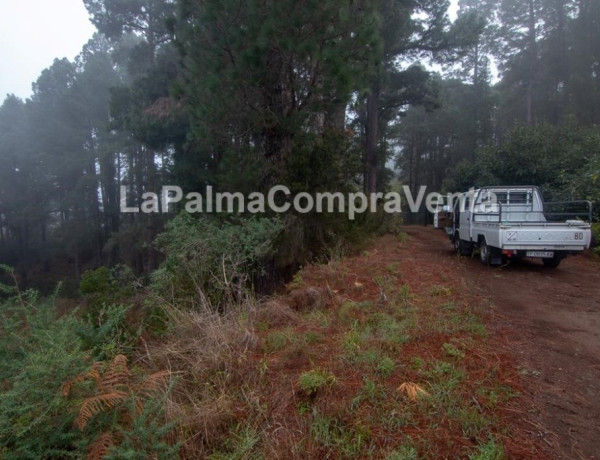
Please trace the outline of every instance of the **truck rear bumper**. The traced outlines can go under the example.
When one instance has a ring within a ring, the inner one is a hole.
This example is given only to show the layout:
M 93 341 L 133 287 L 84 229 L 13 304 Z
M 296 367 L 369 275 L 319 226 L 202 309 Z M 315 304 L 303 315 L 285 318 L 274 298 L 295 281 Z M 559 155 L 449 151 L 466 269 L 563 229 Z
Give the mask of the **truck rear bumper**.
M 570 252 L 580 252 L 584 251 L 588 247 L 581 245 L 550 245 L 546 244 L 544 245 L 503 245 L 502 249 L 510 251 L 547 251 Z

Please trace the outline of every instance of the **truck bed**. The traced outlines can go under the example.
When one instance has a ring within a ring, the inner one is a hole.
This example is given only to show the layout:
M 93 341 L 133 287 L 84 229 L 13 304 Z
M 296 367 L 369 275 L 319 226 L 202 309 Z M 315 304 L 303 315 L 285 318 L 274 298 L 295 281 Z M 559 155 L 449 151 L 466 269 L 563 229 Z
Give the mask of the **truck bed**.
M 542 223 L 538 223 L 500 224 L 498 233 L 499 239 L 497 246 L 502 249 L 513 250 L 523 250 L 528 249 L 551 250 L 582 251 L 589 247 L 591 235 L 590 230 L 590 225 L 583 222 L 567 222 L 563 223 L 551 222 L 546 222 Z M 491 240 L 489 244 L 494 245 Z M 491 235 L 487 231 L 486 235 Z
M 543 211 L 538 211 L 518 205 L 506 206 L 482 206 L 474 212 L 471 230 L 473 239 L 478 240 L 479 235 L 485 236 L 488 245 L 505 250 L 557 250 L 579 252 L 589 247 L 591 236 L 591 225 L 587 222 L 578 219 L 566 220 L 561 222 L 549 221 Z

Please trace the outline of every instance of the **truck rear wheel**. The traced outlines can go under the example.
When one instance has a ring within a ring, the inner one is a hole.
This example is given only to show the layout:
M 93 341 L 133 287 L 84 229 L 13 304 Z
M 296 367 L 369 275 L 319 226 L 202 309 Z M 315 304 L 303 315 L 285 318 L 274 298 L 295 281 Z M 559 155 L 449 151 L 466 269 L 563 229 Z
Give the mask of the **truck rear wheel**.
M 544 266 L 550 268 L 557 268 L 562 260 L 562 257 L 556 255 L 552 258 L 543 258 L 542 261 Z
M 480 260 L 482 264 L 487 266 L 490 264 L 491 254 L 490 250 L 484 238 L 480 243 L 479 245 L 480 253 Z

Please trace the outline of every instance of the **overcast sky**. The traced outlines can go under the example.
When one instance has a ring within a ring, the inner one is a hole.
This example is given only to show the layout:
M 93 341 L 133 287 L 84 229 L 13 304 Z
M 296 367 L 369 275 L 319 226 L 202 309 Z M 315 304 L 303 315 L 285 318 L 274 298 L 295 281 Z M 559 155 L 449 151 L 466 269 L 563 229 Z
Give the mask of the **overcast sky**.
M 67 58 L 72 61 L 96 30 L 90 22 L 82 0 L 0 0 L 0 105 L 7 94 L 13 93 L 23 99 L 31 95 L 31 85 L 38 77 L 42 70 L 50 66 L 55 58 Z
M 66 58 L 73 60 L 96 31 L 89 21 L 87 12 L 81 0 L 0 0 L 0 105 L 7 94 L 14 94 L 24 99 L 32 95 L 31 85 L 39 76 L 42 70 L 50 66 L 55 58 Z M 457 0 L 452 0 L 451 17 L 455 17 Z

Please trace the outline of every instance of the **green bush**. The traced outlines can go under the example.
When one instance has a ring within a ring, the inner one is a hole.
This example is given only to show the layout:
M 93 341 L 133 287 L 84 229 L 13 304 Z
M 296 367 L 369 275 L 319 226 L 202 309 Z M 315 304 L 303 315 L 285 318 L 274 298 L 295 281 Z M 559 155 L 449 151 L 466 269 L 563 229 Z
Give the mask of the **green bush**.
M 600 255 L 600 222 L 596 222 L 592 224 L 592 248 L 593 252 Z
M 84 295 L 109 295 L 116 287 L 115 282 L 112 277 L 109 268 L 102 266 L 95 270 L 87 270 L 83 273 L 80 285 L 80 292 Z
M 254 277 L 264 272 L 267 261 L 274 255 L 277 239 L 283 229 L 283 225 L 279 219 L 255 217 L 224 221 L 209 217 L 196 219 L 188 214 L 181 214 L 168 223 L 166 231 L 157 238 L 156 243 L 158 247 L 165 255 L 165 261 L 152 275 L 151 290 L 157 297 L 170 304 L 219 308 L 226 304 L 238 301 Z
M 536 185 L 540 187 L 546 201 L 581 200 L 589 200 L 596 203 L 600 201 L 600 153 L 600 132 L 596 126 L 576 126 L 569 124 L 558 127 L 544 123 L 533 125 L 515 125 L 506 135 L 502 144 L 484 146 L 478 150 L 474 162 L 463 161 L 456 167 L 452 176 L 445 187 L 449 192 L 465 191 L 472 187 L 491 185 Z
M 102 266 L 94 270 L 87 270 L 83 273 L 82 278 L 79 284 L 79 291 L 84 297 L 86 306 L 83 311 L 85 317 L 99 328 L 105 320 L 107 306 L 123 303 L 135 294 L 135 285 L 137 281 L 130 268 L 123 265 L 118 265 L 109 269 L 108 267 Z
M 77 330 L 85 346 L 96 359 L 105 359 L 114 357 L 118 353 L 131 351 L 144 326 L 145 320 L 133 322 L 127 317 L 127 313 L 131 310 L 131 306 L 120 302 L 130 299 L 136 291 L 134 287 L 136 280 L 130 268 L 120 265 L 110 268 L 102 266 L 94 270 L 85 270 L 79 285 L 79 291 L 84 297 L 83 318 Z
M 333 129 L 327 129 L 322 133 L 318 134 L 307 132 L 296 136 L 292 144 L 290 154 L 286 157 L 281 182 L 290 188 L 292 194 L 304 192 L 314 195 L 321 192 L 338 192 L 346 195 L 351 192 L 358 192 L 363 190 L 356 178 L 361 176 L 363 169 L 360 150 L 347 133 Z M 373 214 L 369 212 L 358 214 L 354 220 L 348 219 L 348 210 L 346 205 L 345 212 L 311 212 L 306 214 L 288 213 L 285 217 L 285 228 L 276 256 L 278 267 L 292 267 L 302 265 L 308 260 L 320 260 L 333 259 L 345 255 L 349 250 L 364 245 L 368 238 L 381 228 L 385 219 L 383 213 Z
M 80 317 L 75 311 L 58 317 L 53 300 L 40 300 L 34 291 L 20 292 L 17 286 L 1 284 L 2 291 L 11 295 L 0 303 L 0 459 L 85 458 L 90 446 L 106 431 L 116 433 L 117 445 L 109 452 L 116 458 L 148 458 L 150 453 L 157 454 L 159 458 L 172 458 L 176 448 L 162 442 L 171 425 L 164 418 L 164 398 L 152 398 L 144 406 L 144 410 L 138 413 L 139 403 L 129 411 L 134 415 L 125 426 L 111 413 L 99 423 L 92 423 L 84 432 L 75 426 L 84 399 L 94 395 L 94 388 L 80 376 L 90 376 L 91 361 L 115 357 L 136 339 L 136 334 L 126 333 L 126 307 L 111 305 L 99 309 L 99 324 L 94 324 L 86 317 Z M 77 397 L 69 396 L 67 388 L 75 382 L 80 386 Z M 106 279 L 100 271 L 92 286 L 103 287 Z M 132 396 L 138 396 L 152 387 L 145 385 L 136 393 L 131 390 Z M 158 379 L 154 374 L 146 377 L 147 381 Z M 4 271 L 11 273 L 9 267 L 2 267 Z
M 76 332 L 80 321 L 70 314 L 56 319 L 53 304 L 38 301 L 34 293 L 29 292 L 0 305 L 0 381 L 2 385 L 0 396 L 0 457 L 4 459 L 48 458 L 80 458 L 84 453 L 79 449 L 80 435 L 73 430 L 73 422 L 76 415 L 71 404 L 62 397 L 61 390 L 62 384 L 84 370 L 89 356 Z
M 85 317 L 76 324 L 76 331 L 84 346 L 93 358 L 101 360 L 112 358 L 120 353 L 132 351 L 142 331 L 143 323 L 135 324 L 128 320 L 127 315 L 131 307 L 118 304 L 112 304 L 108 305 L 103 305 L 97 310 L 95 318 Z

